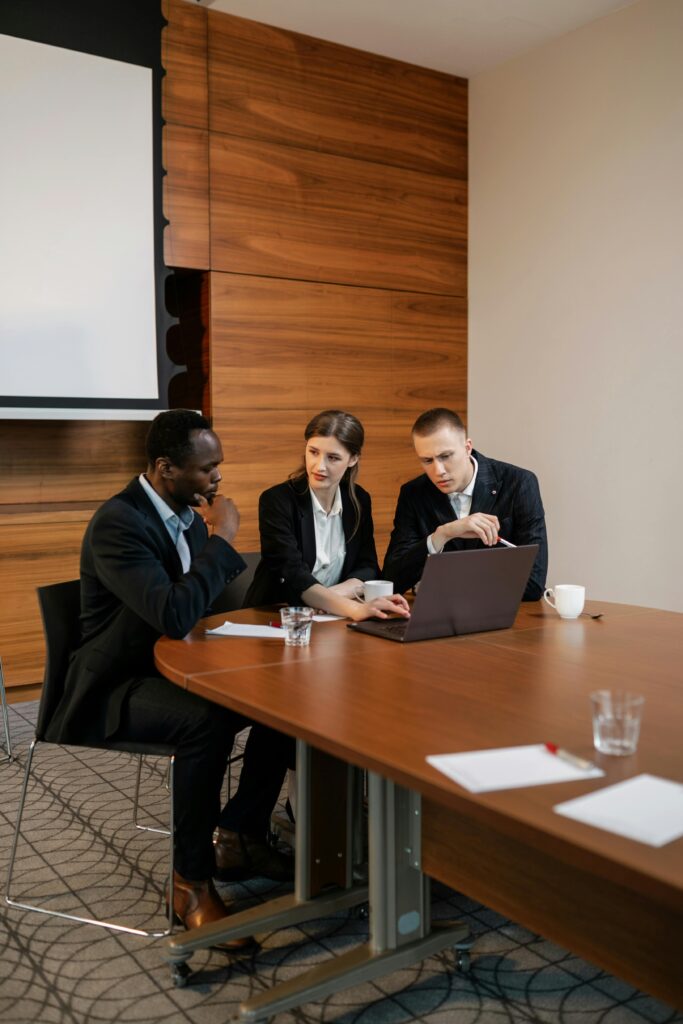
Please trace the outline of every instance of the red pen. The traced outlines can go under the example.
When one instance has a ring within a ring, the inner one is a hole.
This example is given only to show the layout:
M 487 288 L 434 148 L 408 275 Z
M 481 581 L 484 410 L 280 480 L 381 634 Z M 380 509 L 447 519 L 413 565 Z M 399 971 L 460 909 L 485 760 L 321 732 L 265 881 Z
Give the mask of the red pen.
M 267 624 L 271 627 L 282 628 L 282 624 L 280 621 L 272 620 Z
M 546 742 L 545 747 L 550 753 L 570 764 L 582 771 L 588 771 L 592 770 L 596 767 L 592 762 L 573 754 L 551 742 Z

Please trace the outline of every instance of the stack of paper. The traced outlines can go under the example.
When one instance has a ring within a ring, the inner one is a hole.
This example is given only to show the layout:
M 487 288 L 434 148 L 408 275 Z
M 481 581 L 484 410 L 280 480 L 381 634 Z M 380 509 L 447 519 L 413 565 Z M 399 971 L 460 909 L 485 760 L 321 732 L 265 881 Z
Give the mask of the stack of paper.
M 253 637 L 272 638 L 283 640 L 284 636 L 283 630 L 279 627 L 266 626 L 260 625 L 236 623 L 226 620 L 223 625 L 212 629 L 205 630 L 206 634 L 210 635 L 240 637 Z
M 427 756 L 428 763 L 471 792 L 475 793 L 602 777 L 605 773 L 597 768 L 584 771 L 562 760 L 548 751 L 544 744 L 482 750 L 456 754 Z
M 571 819 L 659 848 L 683 835 L 683 784 L 645 774 L 641 775 L 555 806 L 554 811 Z

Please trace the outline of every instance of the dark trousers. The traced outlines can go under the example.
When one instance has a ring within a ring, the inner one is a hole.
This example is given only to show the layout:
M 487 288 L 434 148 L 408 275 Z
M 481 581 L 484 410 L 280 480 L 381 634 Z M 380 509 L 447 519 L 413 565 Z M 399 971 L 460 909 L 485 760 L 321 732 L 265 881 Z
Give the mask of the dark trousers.
M 264 837 L 288 767 L 294 763 L 294 740 L 209 701 L 183 690 L 161 677 L 136 679 L 124 703 L 117 739 L 169 744 L 175 748 L 175 867 L 184 878 L 197 881 L 211 877 L 215 865 L 212 841 L 213 831 L 217 825 L 250 835 Z M 251 731 L 246 743 L 238 790 L 222 810 L 220 804 L 221 786 L 236 733 L 250 725 Z

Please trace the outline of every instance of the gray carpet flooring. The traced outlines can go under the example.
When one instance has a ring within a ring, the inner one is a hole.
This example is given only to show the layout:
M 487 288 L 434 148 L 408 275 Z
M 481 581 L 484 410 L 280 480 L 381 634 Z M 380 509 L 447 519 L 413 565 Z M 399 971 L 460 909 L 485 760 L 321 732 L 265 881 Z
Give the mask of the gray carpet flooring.
M 213 951 L 198 953 L 191 962 L 194 973 L 187 988 L 174 988 L 158 941 L 118 934 L 8 907 L 2 902 L 0 936 L 0 1019 L 4 1024 L 112 1022 L 216 1024 L 233 1020 L 241 1000 L 365 940 L 368 924 L 347 911 L 297 928 L 259 935 L 262 947 L 250 960 L 234 962 Z M 434 885 L 434 918 L 464 918 L 477 937 L 469 975 L 457 972 L 451 952 L 429 958 L 418 965 L 273 1018 L 275 1024 L 495 1024 L 679 1024 L 683 1015 L 566 951 L 454 891 Z M 167 840 L 133 829 L 131 806 L 136 764 L 129 755 L 41 745 L 38 749 L 12 895 L 79 913 L 108 914 L 137 927 L 163 926 L 161 901 L 167 862 Z M 27 747 L 32 737 L 37 705 L 31 702 L 10 707 L 10 725 L 16 760 L 0 765 L 0 886 L 3 890 Z M 164 762 L 145 763 L 143 807 L 163 823 L 167 812 Z M 222 896 L 248 905 L 287 890 L 264 882 L 221 887 Z

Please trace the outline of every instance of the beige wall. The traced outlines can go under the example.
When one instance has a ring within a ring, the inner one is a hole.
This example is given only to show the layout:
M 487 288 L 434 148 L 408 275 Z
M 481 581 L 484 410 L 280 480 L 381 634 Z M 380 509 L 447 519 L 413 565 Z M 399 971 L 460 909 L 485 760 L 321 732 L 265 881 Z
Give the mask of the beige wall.
M 680 396 L 683 375 L 683 0 L 643 0 L 636 4 L 470 80 L 470 311 L 469 428 L 476 445 L 488 454 L 535 469 L 540 478 L 550 536 L 549 582 L 584 582 L 591 597 L 683 611 L 683 421 Z

